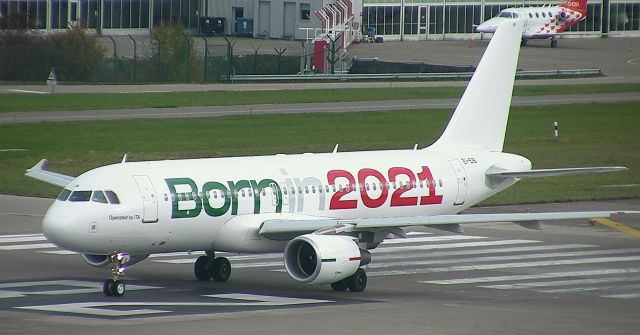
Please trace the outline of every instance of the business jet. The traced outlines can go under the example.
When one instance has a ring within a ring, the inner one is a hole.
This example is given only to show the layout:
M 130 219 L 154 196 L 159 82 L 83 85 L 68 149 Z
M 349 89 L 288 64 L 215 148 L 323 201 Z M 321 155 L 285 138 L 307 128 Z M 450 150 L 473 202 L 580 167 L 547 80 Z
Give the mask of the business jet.
M 367 284 L 367 275 L 362 267 L 371 261 L 370 249 L 376 248 L 387 237 L 406 237 L 405 228 L 424 226 L 462 233 L 462 224 L 478 222 L 515 222 L 530 228 L 538 228 L 540 220 L 611 217 L 616 211 L 494 214 L 457 214 L 473 205 L 507 188 L 523 178 L 624 170 L 623 166 L 556 169 L 531 169 L 531 162 L 525 157 L 502 152 L 519 50 L 519 43 L 524 23 L 518 20 L 508 20 L 499 26 L 441 137 L 431 146 L 420 149 L 350 152 L 313 153 L 285 155 L 131 162 L 125 158 L 119 163 L 90 170 L 75 178 L 46 170 L 44 159 L 27 171 L 25 175 L 62 187 L 62 191 L 45 215 L 42 228 L 47 239 L 62 248 L 80 253 L 85 261 L 94 267 L 111 267 L 112 275 L 103 284 L 105 296 L 122 296 L 125 292 L 124 271 L 126 267 L 142 260 L 155 253 L 206 251 L 194 263 L 194 275 L 199 280 L 227 281 L 232 268 L 227 258 L 215 256 L 217 252 L 258 253 L 283 252 L 283 263 L 289 276 L 296 282 L 321 285 L 328 284 L 336 291 L 362 292 Z
M 549 6 L 510 8 L 504 9 L 495 17 L 488 20 L 477 26 L 476 31 L 486 33 L 494 33 L 501 22 L 513 19 L 519 19 L 524 20 L 525 24 L 522 36 L 521 45 L 525 46 L 528 40 L 533 39 L 551 39 L 551 48 L 557 47 L 557 42 L 556 35 L 562 33 L 572 26 L 586 18 L 587 8 L 587 0 L 569 0 L 553 7 Z

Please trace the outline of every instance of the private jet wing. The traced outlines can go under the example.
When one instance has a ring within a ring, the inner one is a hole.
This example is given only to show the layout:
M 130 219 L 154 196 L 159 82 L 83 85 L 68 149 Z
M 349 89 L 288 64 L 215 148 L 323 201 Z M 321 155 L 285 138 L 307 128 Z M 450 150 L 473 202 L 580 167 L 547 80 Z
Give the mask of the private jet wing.
M 61 187 L 65 187 L 75 179 L 74 177 L 61 174 L 45 170 L 48 161 L 45 159 L 43 159 L 34 166 L 26 171 L 25 175 L 38 180 Z
M 322 233 L 346 233 L 362 231 L 388 230 L 393 233 L 395 229 L 418 226 L 429 226 L 455 232 L 464 233 L 460 224 L 497 222 L 512 222 L 531 229 L 541 229 L 539 221 L 599 218 L 606 218 L 623 214 L 639 214 L 640 211 L 585 211 L 583 212 L 557 212 L 535 213 L 511 213 L 489 214 L 462 214 L 404 217 L 350 219 L 346 220 L 321 218 L 317 219 L 277 219 L 265 220 L 260 229 L 258 234 L 268 237 L 272 237 L 288 235 L 298 235 L 315 232 Z

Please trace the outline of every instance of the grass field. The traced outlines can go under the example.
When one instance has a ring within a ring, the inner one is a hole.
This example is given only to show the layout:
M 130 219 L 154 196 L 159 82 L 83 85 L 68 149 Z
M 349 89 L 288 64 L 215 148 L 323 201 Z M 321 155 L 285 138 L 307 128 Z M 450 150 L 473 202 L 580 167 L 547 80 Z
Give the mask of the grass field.
M 423 146 L 432 142 L 440 132 L 448 116 L 449 110 L 414 110 L 410 111 L 250 116 L 187 119 L 48 123 L 0 125 L 0 172 L 0 193 L 45 196 L 55 196 L 59 189 L 23 176 L 24 170 L 32 166 L 43 157 L 50 158 L 50 169 L 67 174 L 76 175 L 95 167 L 120 161 L 123 154 L 128 153 L 131 160 L 142 160 L 331 151 L 336 143 L 340 143 L 340 151 L 411 148 L 416 142 Z M 512 108 L 504 150 L 531 158 L 535 168 L 623 165 L 629 167 L 628 171 L 617 173 L 527 180 L 489 200 L 486 204 L 518 203 L 640 197 L 640 137 L 636 133 L 640 123 L 640 102 L 611 104 L 590 104 L 566 106 L 522 107 Z M 555 119 L 560 125 L 560 141 L 552 141 L 552 124 Z M 6 149 L 27 149 L 23 151 L 6 151 Z M 637 186 L 614 186 L 631 184 Z
M 58 94 L 50 95 L 28 94 L 0 94 L 0 112 L 51 111 L 136 108 L 162 108 L 200 106 L 214 106 L 281 103 L 332 102 L 398 100 L 440 98 L 453 98 L 461 95 L 463 87 L 435 87 L 433 88 L 385 88 L 301 90 L 289 91 L 252 91 L 230 92 L 226 91 L 124 94 L 126 93 L 84 94 Z M 609 85 L 535 86 L 515 86 L 514 95 L 576 94 L 581 93 L 640 92 L 640 84 L 607 84 Z

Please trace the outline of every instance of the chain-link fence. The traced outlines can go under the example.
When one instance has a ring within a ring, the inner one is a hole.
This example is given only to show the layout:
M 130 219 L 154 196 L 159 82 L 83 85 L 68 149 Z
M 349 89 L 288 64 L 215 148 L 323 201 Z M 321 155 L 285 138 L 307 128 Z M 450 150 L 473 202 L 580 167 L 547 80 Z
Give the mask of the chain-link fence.
M 28 32 L 0 31 L 0 81 L 40 82 L 46 80 L 51 68 L 55 68 L 58 79 L 63 82 L 96 83 L 228 82 L 236 75 L 244 74 L 267 75 L 287 75 L 301 73 L 309 69 L 310 55 L 295 41 L 267 41 L 221 37 L 192 36 L 180 28 L 172 27 L 158 27 L 149 36 L 108 36 L 102 37 L 90 36 L 80 29 L 73 30 L 48 37 L 42 37 Z

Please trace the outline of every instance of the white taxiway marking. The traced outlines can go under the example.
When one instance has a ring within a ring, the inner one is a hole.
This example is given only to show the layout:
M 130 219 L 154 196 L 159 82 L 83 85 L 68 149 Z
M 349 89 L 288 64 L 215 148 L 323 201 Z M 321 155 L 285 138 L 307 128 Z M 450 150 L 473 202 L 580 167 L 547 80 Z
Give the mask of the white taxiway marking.
M 500 289 L 504 290 L 507 289 L 526 289 L 547 287 L 551 287 L 575 285 L 582 285 L 602 283 L 624 282 L 638 280 L 640 277 L 638 276 L 633 276 L 631 277 L 613 277 L 590 279 L 584 279 L 584 278 L 572 280 L 564 280 L 540 282 L 509 284 L 484 285 L 479 287 L 487 288 Z
M 421 237 L 401 239 L 390 239 L 382 241 L 381 247 L 387 245 L 412 243 L 427 242 L 451 241 L 462 240 L 488 239 L 486 237 L 478 236 L 456 235 L 450 236 L 437 236 Z
M 0 152 L 13 152 L 26 151 L 29 149 L 12 148 L 8 149 L 0 149 Z
M 8 245 L 0 246 L 0 250 L 6 250 L 4 251 L 13 250 L 21 250 L 36 249 L 40 249 L 57 248 L 54 244 L 48 243 L 43 243 L 39 244 L 28 244 Z
M 215 295 L 205 295 L 204 297 L 232 301 L 220 302 L 124 302 L 120 301 L 106 302 L 94 302 L 48 305 L 14 307 L 18 309 L 36 310 L 42 311 L 112 317 L 135 316 L 139 315 L 169 313 L 173 311 L 156 307 L 274 307 L 329 303 L 336 302 L 329 300 L 305 299 L 259 295 L 241 294 L 217 294 Z M 154 309 L 144 308 L 140 309 L 134 307 L 155 307 Z M 122 308 L 133 308 L 135 309 L 124 310 Z
M 512 260 L 540 259 L 551 258 L 597 256 L 601 255 L 626 254 L 640 251 L 640 249 L 618 249 L 614 250 L 598 250 L 571 252 L 547 253 L 516 255 L 500 256 L 478 257 L 469 258 L 449 259 L 438 260 L 416 261 L 397 262 L 377 264 L 371 264 L 368 269 L 388 268 L 393 267 L 434 265 L 439 264 L 459 263 L 484 262 L 496 262 Z
M 10 237 L 0 236 L 0 242 L 1 244 L 14 243 L 26 242 L 41 241 L 46 241 L 46 238 L 42 235 L 38 236 L 34 236 L 14 237 Z
M 501 240 L 497 241 L 466 242 L 458 243 L 449 243 L 443 244 L 423 245 L 402 246 L 386 247 L 381 247 L 370 251 L 375 254 L 384 253 L 418 251 L 423 251 L 441 249 L 450 249 L 459 248 L 478 247 L 507 245 L 519 244 L 538 243 L 542 243 L 541 241 L 529 240 Z
M 22 282 L 0 283 L 0 298 L 8 298 L 23 297 L 29 295 L 60 295 L 102 292 L 102 283 L 98 282 L 81 281 L 73 280 L 55 280 L 51 281 L 40 281 Z M 162 287 L 147 286 L 127 284 L 127 290 L 135 290 L 158 289 Z M 60 289 L 51 290 L 50 287 L 60 287 Z M 44 290 L 37 291 L 33 288 L 44 288 Z M 22 288 L 28 288 L 28 290 L 20 289 Z
M 571 249 L 592 248 L 597 247 L 593 245 L 575 244 L 568 244 L 564 245 L 548 245 L 536 246 L 516 247 L 494 248 L 467 250 L 444 251 L 438 252 L 433 252 L 414 254 L 391 255 L 385 256 L 376 256 L 375 260 L 411 259 L 412 258 L 434 258 L 446 256 L 457 256 L 472 255 L 489 254 L 502 253 L 523 252 L 532 251 L 555 250 Z
M 20 93 L 25 93 L 42 94 L 48 94 L 48 92 L 38 91 L 27 90 L 13 89 L 7 89 L 8 91 Z
M 628 269 L 616 269 L 594 270 L 583 271 L 563 272 L 557 272 L 538 274 L 511 275 L 507 276 L 493 276 L 443 280 L 421 281 L 419 283 L 446 285 L 471 284 L 512 281 L 541 279 L 564 278 L 590 276 L 596 276 L 618 274 L 640 273 L 640 269 L 630 268 Z
M 401 270 L 379 271 L 372 271 L 368 274 L 371 277 L 422 274 L 444 272 L 468 271 L 505 269 L 535 267 L 567 265 L 588 264 L 608 263 L 615 262 L 636 261 L 640 261 L 640 256 L 625 256 L 621 257 L 606 257 L 590 259 L 560 260 L 540 261 L 536 261 L 520 263 L 481 264 L 432 268 Z

